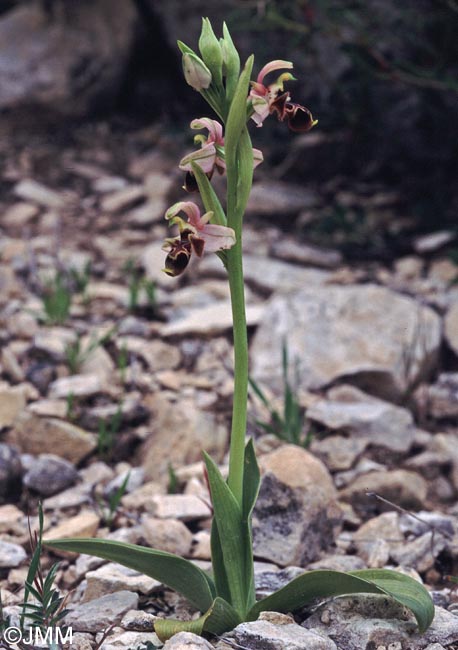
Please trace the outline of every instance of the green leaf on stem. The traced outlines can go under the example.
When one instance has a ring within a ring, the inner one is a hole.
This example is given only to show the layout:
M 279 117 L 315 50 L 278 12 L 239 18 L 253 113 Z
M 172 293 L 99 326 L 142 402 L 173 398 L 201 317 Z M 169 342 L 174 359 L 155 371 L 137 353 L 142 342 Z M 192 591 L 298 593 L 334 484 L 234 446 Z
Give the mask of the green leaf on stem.
M 247 620 L 256 620 L 262 611 L 291 612 L 310 603 L 314 598 L 319 598 L 360 593 L 368 593 L 388 595 L 412 611 L 417 621 L 421 634 L 428 628 L 434 617 L 434 606 L 428 591 L 417 581 L 407 576 L 394 571 L 382 569 L 373 569 L 347 573 L 335 571 L 320 570 L 307 572 L 293 580 L 287 585 L 254 605 L 247 616 Z
M 111 540 L 75 538 L 74 539 L 52 540 L 47 540 L 43 542 L 47 547 L 62 550 L 91 555 L 117 563 L 140 572 L 161 582 L 183 595 L 192 604 L 201 611 L 206 611 L 211 605 L 216 594 L 212 579 L 190 561 L 167 552 Z
M 246 124 L 242 130 L 238 145 L 237 152 L 238 179 L 237 184 L 237 191 L 236 212 L 240 219 L 243 217 L 250 194 L 252 186 L 253 176 L 253 152 L 251 140 Z
M 208 178 L 199 165 L 194 162 L 191 162 L 192 171 L 197 182 L 199 190 L 206 212 L 212 211 L 213 213 L 212 223 L 225 226 L 227 225 L 227 221 L 226 216 L 219 200 Z
M 252 54 L 248 59 L 238 81 L 227 119 L 225 138 L 225 153 L 227 166 L 233 168 L 236 164 L 237 150 L 240 137 L 247 120 L 247 114 L 246 110 L 249 85 L 254 58 Z
M 160 640 L 164 642 L 178 632 L 191 632 L 198 635 L 202 635 L 205 632 L 212 634 L 219 635 L 232 629 L 242 622 L 241 618 L 230 604 L 218 596 L 212 604 L 206 613 L 196 620 L 184 621 L 169 619 L 157 619 L 154 624 L 155 631 Z

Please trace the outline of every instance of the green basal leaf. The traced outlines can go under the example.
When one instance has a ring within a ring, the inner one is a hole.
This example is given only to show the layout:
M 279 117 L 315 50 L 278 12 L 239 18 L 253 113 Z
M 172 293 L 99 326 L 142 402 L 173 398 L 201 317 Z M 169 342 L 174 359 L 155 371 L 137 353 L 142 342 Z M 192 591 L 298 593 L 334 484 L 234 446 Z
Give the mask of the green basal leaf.
M 246 597 L 245 588 L 246 570 L 245 566 L 244 529 L 242 523 L 242 513 L 234 496 L 213 460 L 204 452 L 204 459 L 207 471 L 215 519 L 220 541 L 221 555 L 225 570 L 225 574 L 230 594 L 230 601 L 234 608 L 243 616 L 246 610 Z
M 368 569 L 352 572 L 352 575 L 374 583 L 383 591 L 408 608 L 412 611 L 416 619 L 421 633 L 425 631 L 431 623 L 434 617 L 434 605 L 429 593 L 422 584 L 410 577 L 395 571 L 383 569 Z
M 242 511 L 243 519 L 242 523 L 243 531 L 243 535 L 241 541 L 244 547 L 245 553 L 245 579 L 246 608 L 247 612 L 255 604 L 255 591 L 254 574 L 251 517 L 258 496 L 260 484 L 260 474 L 254 448 L 253 439 L 250 439 L 245 448 L 244 463 L 243 492 Z
M 251 437 L 245 448 L 244 467 L 243 500 L 243 516 L 246 521 L 250 521 L 252 512 L 258 496 L 260 484 L 260 473 L 257 461 L 253 441 Z
M 191 632 L 198 635 L 202 635 L 205 631 L 211 634 L 219 635 L 231 630 L 243 621 L 232 606 L 222 598 L 217 597 L 212 604 L 208 611 L 199 618 L 195 620 L 187 621 L 182 621 L 170 619 L 161 619 L 156 620 L 154 625 L 155 631 L 160 640 L 164 642 L 178 632 Z
M 221 542 L 215 518 L 213 518 L 211 530 L 211 557 L 213 573 L 213 577 L 215 584 L 217 595 L 229 602 L 231 598 L 229 586 L 225 566 Z
M 225 226 L 227 225 L 227 221 L 226 216 L 219 200 L 208 178 L 199 165 L 194 162 L 191 163 L 193 173 L 198 185 L 200 194 L 205 207 L 206 212 L 212 211 L 214 215 L 212 219 L 212 223 Z
M 428 591 L 417 581 L 395 571 L 380 569 L 375 569 L 346 573 L 335 571 L 320 570 L 307 572 L 293 580 L 286 586 L 254 605 L 248 614 L 247 620 L 256 620 L 262 611 L 290 612 L 306 605 L 316 598 L 346 595 L 360 593 L 370 593 L 388 595 L 412 611 L 416 619 L 421 633 L 428 628 L 434 617 L 434 606 Z
M 190 561 L 170 553 L 126 543 L 111 540 L 75 538 L 76 539 L 48 540 L 44 542 L 47 547 L 61 550 L 88 554 L 117 563 L 140 572 L 161 582 L 183 595 L 192 604 L 201 611 L 207 610 L 211 605 L 216 594 L 212 579 Z

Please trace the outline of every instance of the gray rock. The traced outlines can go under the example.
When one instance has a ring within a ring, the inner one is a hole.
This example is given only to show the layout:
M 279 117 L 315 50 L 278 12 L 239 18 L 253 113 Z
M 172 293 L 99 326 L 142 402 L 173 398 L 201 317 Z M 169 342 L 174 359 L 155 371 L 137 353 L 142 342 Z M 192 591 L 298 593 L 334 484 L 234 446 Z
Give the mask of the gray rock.
M 168 468 L 170 464 L 174 467 L 200 461 L 203 448 L 217 460 L 221 460 L 226 450 L 227 438 L 228 434 L 226 425 L 222 423 L 216 415 L 198 408 L 195 400 L 189 397 L 179 398 L 179 405 L 164 392 L 158 392 L 145 399 L 145 404 L 152 412 L 151 427 L 151 435 L 141 448 L 140 460 L 145 470 L 146 476 L 166 484 L 168 480 Z
M 322 286 L 329 280 L 330 272 L 322 269 L 305 268 L 278 260 L 269 259 L 264 256 L 246 254 L 243 259 L 245 280 L 248 285 L 261 292 L 270 293 L 277 291 L 283 293 L 311 286 Z M 201 273 L 210 274 L 214 277 L 226 277 L 226 272 L 217 257 L 207 255 L 199 266 Z
M 44 496 L 51 496 L 64 490 L 75 483 L 78 478 L 78 474 L 73 464 L 57 456 L 50 454 L 42 454 L 33 464 L 24 476 L 23 481 L 26 487 Z
M 422 635 L 418 634 L 416 623 L 411 613 L 393 600 L 382 596 L 362 595 L 336 599 L 319 607 L 302 625 L 307 628 L 331 637 L 339 650 L 360 650 L 364 648 L 391 648 L 415 650 L 423 650 L 434 642 L 448 646 L 458 640 L 458 617 L 439 607 L 435 607 L 435 617 L 430 628 Z
M 350 286 L 307 287 L 284 296 L 274 296 L 267 306 L 268 319 L 264 319 L 254 338 L 251 351 L 253 362 L 253 375 L 255 379 L 277 388 L 281 388 L 281 344 L 276 350 L 271 343 L 287 338 L 290 357 L 300 362 L 300 387 L 306 389 L 320 388 L 342 377 L 352 377 L 352 381 L 372 393 L 389 399 L 398 398 L 435 367 L 441 340 L 441 325 L 439 317 L 429 308 L 385 288 L 374 285 Z
M 84 597 L 84 602 L 92 601 L 106 595 L 122 591 L 136 592 L 146 595 L 161 586 L 161 583 L 151 578 L 136 571 L 115 563 L 108 563 L 93 571 L 89 571 L 86 575 L 87 585 Z
M 357 512 L 364 514 L 385 510 L 391 507 L 384 504 L 372 496 L 373 492 L 403 508 L 417 510 L 423 507 L 427 496 L 428 485 L 421 475 L 411 471 L 399 469 L 400 470 L 378 471 L 359 476 L 346 488 L 340 492 L 340 498 L 351 503 Z
M 94 450 L 96 446 L 95 435 L 86 431 L 71 423 L 55 418 L 42 418 L 25 411 L 16 421 L 15 428 L 11 435 L 13 442 L 17 444 L 23 452 L 37 455 L 41 453 L 53 453 L 73 463 L 77 463 Z
M 394 553 L 404 545 L 404 537 L 399 526 L 399 515 L 395 512 L 386 512 L 377 517 L 371 519 L 364 523 L 353 536 L 353 540 L 356 546 L 359 556 L 363 558 L 369 568 L 383 568 L 388 562 L 391 550 Z
M 164 650 L 213 650 L 213 646 L 208 641 L 197 635 L 187 632 L 180 632 L 167 641 L 164 646 Z
M 455 237 L 455 233 L 451 231 L 439 231 L 418 237 L 414 242 L 414 248 L 417 253 L 427 253 L 436 251 L 452 241 Z
M 412 414 L 408 410 L 373 397 L 352 386 L 344 385 L 330 390 L 326 399 L 322 399 L 311 405 L 307 412 L 307 418 L 323 425 L 330 429 L 346 432 L 350 435 L 352 441 L 359 438 L 367 440 L 369 444 L 400 452 L 407 452 L 413 443 L 415 435 L 415 428 Z M 348 469 L 348 467 L 339 467 L 335 469 Z
M 40 106 L 50 110 L 73 115 L 84 115 L 96 103 L 114 96 L 121 81 L 134 32 L 136 14 L 132 4 L 117 0 L 98 0 L 98 2 L 67 3 L 56 5 L 50 19 L 41 3 L 27 3 L 7 13 L 0 21 L 0 40 L 3 44 L 0 59 L 0 109 L 23 107 Z
M 77 632 L 101 632 L 109 626 L 120 622 L 125 613 L 132 609 L 136 609 L 138 605 L 138 594 L 125 590 L 103 596 L 69 609 L 70 610 L 66 617 L 66 625 Z
M 273 243 L 271 250 L 272 256 L 284 261 L 332 269 L 338 266 L 342 261 L 342 255 L 336 250 L 321 248 L 300 242 L 295 239 L 288 239 L 283 237 Z
M 451 349 L 454 351 L 455 355 L 458 355 L 458 303 L 454 302 L 449 308 L 446 314 L 444 321 L 444 330 L 445 338 Z
M 336 493 L 330 476 L 324 465 L 308 452 L 294 445 L 286 445 L 273 452 L 261 457 L 260 464 L 263 475 L 259 496 L 253 513 L 253 546 L 255 556 L 271 561 L 281 566 L 290 565 L 304 566 L 319 557 L 321 551 L 333 544 L 335 533 L 341 518 L 341 512 L 336 503 Z
M 101 645 L 99 650 L 135 650 L 138 648 L 150 647 L 157 648 L 161 647 L 161 643 L 155 632 L 125 631 L 119 628 L 115 628 L 111 634 L 107 636 Z
M 419 572 L 425 572 L 434 566 L 437 556 L 447 547 L 447 543 L 443 536 L 434 534 L 430 530 L 413 541 L 408 541 L 391 550 L 391 558 L 398 564 L 402 566 L 415 568 Z
M 426 391 L 427 408 L 432 417 L 437 419 L 448 418 L 454 418 L 458 416 L 458 372 L 447 372 L 441 373 L 435 383 L 429 386 Z
M 22 468 L 19 451 L 14 447 L 8 444 L 0 442 L 0 500 L 5 497 L 14 492 L 19 493 L 22 473 Z
M 13 568 L 19 566 L 27 557 L 26 553 L 22 547 L 16 544 L 0 540 L 0 568 Z
M 268 182 L 256 182 L 253 186 L 247 206 L 247 212 L 258 215 L 279 217 L 279 215 L 289 215 L 300 212 L 308 208 L 316 206 L 320 201 L 318 194 L 302 186 L 296 186 L 289 183 L 269 180 Z
M 0 387 L 0 430 L 5 427 L 11 427 L 20 413 L 26 407 L 26 394 L 23 387 L 19 386 L 14 387 L 6 385 Z
M 327 467 L 331 472 L 349 470 L 368 445 L 368 440 L 351 438 L 346 438 L 336 435 L 329 435 L 322 439 L 314 439 L 310 446 L 310 451 L 324 462 Z
M 279 570 L 271 570 L 255 571 L 255 581 L 256 595 L 258 599 L 266 597 L 287 585 L 292 580 L 300 575 L 304 574 L 304 569 L 301 567 L 290 567 L 292 566 Z
M 257 621 L 241 624 L 234 629 L 230 636 L 242 647 L 251 650 L 336 650 L 336 644 L 329 638 L 313 630 L 307 630 L 295 623 L 293 618 L 273 612 L 264 612 Z
M 125 488 L 125 494 L 128 494 L 140 488 L 144 481 L 144 469 L 136 467 L 123 472 L 111 480 L 104 489 L 104 493 L 105 497 L 109 497 L 118 491 L 128 476 L 128 479 Z

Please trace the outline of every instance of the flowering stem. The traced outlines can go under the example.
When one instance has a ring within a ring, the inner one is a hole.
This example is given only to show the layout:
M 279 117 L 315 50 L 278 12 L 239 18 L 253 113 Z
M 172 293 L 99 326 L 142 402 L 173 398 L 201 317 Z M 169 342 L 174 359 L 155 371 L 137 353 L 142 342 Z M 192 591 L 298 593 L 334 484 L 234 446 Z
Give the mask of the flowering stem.
M 243 271 L 242 254 L 242 225 L 245 206 L 251 189 L 253 169 L 253 158 L 251 140 L 245 127 L 240 138 L 235 160 L 227 159 L 227 225 L 235 230 L 236 244 L 227 251 L 227 262 L 232 308 L 234 351 L 234 391 L 230 450 L 228 484 L 238 503 L 242 506 L 243 493 L 244 452 L 247 416 L 248 367 L 248 348 Z

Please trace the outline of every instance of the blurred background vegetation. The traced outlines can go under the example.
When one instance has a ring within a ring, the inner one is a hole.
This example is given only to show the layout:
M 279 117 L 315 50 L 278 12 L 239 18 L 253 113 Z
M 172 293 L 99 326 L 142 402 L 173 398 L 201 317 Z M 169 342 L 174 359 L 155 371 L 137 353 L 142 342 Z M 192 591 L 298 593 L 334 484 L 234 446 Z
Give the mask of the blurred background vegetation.
M 178 37 L 194 47 L 197 41 L 201 16 L 209 16 L 217 32 L 225 19 L 243 56 L 255 52 L 258 69 L 268 60 L 280 58 L 294 61 L 297 80 L 289 85 L 294 100 L 309 107 L 320 122 L 316 130 L 308 136 L 285 137 L 284 128 L 272 123 L 255 134 L 267 150 L 277 177 L 301 184 L 313 184 L 331 188 L 354 187 L 362 195 L 368 185 L 398 195 L 402 212 L 414 221 L 417 232 L 454 227 L 458 208 L 457 159 L 458 127 L 458 0 L 253 0 L 166 0 L 1 0 L 0 27 L 18 12 L 40 11 L 45 19 L 27 23 L 26 41 L 17 39 L 20 56 L 35 56 L 35 66 L 24 67 L 24 74 L 38 75 L 41 85 L 49 82 L 30 43 L 38 31 L 45 41 L 47 28 L 56 60 L 66 61 L 65 38 L 55 45 L 56 29 L 84 40 L 84 29 L 92 30 L 98 21 L 112 26 L 110 63 L 94 67 L 94 58 L 104 56 L 86 44 L 82 58 L 69 67 L 80 85 L 68 83 L 64 93 L 20 92 L 0 103 L 3 117 L 14 116 L 32 107 L 33 116 L 51 114 L 54 128 L 82 120 L 117 119 L 140 125 L 162 121 L 171 132 L 181 130 L 187 119 L 204 110 L 204 104 L 181 81 L 181 65 L 175 42 Z M 13 82 L 4 65 L 14 46 L 0 39 L 0 86 Z M 347 207 L 336 201 L 331 210 L 329 223 L 345 224 Z M 365 218 L 357 210 L 352 212 L 351 223 Z M 121 31 L 132 30 L 127 39 L 119 37 Z M 116 70 L 108 75 L 107 71 L 116 62 Z

